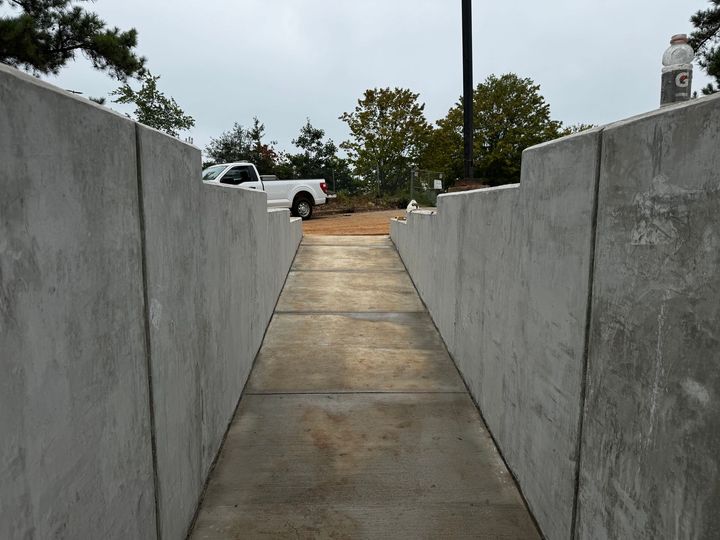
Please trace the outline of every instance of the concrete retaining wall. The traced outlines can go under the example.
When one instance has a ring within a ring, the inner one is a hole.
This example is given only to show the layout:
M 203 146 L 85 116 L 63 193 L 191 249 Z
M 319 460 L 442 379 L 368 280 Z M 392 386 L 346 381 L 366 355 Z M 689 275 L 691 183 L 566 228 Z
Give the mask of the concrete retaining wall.
M 533 512 L 548 538 L 567 538 L 571 529 L 577 457 L 577 435 L 581 412 L 580 397 L 582 383 L 585 319 L 587 310 L 593 210 L 599 139 L 597 130 L 525 151 L 520 185 L 440 196 L 437 215 L 410 214 L 408 223 L 393 222 L 392 237 L 486 421 L 511 469 L 518 479 Z
M 580 483 L 579 531 L 582 538 L 717 538 L 720 534 L 720 379 L 720 99 L 713 98 L 610 126 L 603 133 L 603 150 L 599 186 L 599 205 L 585 415 Z
M 719 167 L 720 98 L 708 98 L 525 150 L 520 185 L 439 196 L 437 213 L 412 213 L 406 222 L 393 221 L 390 234 L 543 531 L 548 538 L 701 538 L 719 526 L 711 508 L 720 504 L 718 400 L 718 346 L 720 273 L 718 220 L 720 184 Z
M 4 66 L 0 68 L 0 538 L 152 538 L 158 525 L 163 539 L 184 538 L 191 521 L 206 477 L 232 415 L 303 232 L 286 210 L 267 211 L 264 194 L 243 189 L 204 185 L 199 181 L 201 162 L 199 150 Z

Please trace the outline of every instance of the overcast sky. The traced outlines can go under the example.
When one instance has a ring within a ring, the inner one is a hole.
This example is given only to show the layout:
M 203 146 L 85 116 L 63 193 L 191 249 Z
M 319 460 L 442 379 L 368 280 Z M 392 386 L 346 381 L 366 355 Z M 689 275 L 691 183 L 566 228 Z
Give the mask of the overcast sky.
M 365 88 L 403 86 L 418 92 L 431 122 L 443 117 L 462 93 L 461 0 L 202 0 L 99 0 L 86 6 L 101 15 L 109 25 L 139 30 L 139 52 L 148 58 L 149 70 L 161 76 L 160 89 L 176 100 L 197 122 L 190 134 L 201 149 L 214 137 L 229 129 L 235 121 L 248 126 L 256 115 L 265 125 L 268 138 L 277 140 L 281 149 L 288 150 L 306 116 L 338 143 L 347 137 L 346 125 L 337 119 L 342 112 L 352 110 Z M 602 124 L 656 108 L 659 102 L 661 57 L 672 33 L 691 33 L 690 14 L 709 5 L 706 0 L 477 0 L 473 1 L 474 71 L 476 84 L 490 74 L 514 73 L 535 80 L 551 107 L 553 118 L 568 123 Z M 107 75 L 92 71 L 86 61 L 78 61 L 47 81 L 95 96 L 106 95 L 118 84 Z M 698 89 L 708 81 L 696 67 L 694 88 Z

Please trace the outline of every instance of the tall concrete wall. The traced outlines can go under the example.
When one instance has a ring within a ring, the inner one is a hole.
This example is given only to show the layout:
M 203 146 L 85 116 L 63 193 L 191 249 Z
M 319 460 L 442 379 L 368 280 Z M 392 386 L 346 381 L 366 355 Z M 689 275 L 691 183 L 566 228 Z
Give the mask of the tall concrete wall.
M 143 300 L 142 264 L 134 124 L 125 118 L 66 95 L 34 79 L 0 66 L 0 538 L 149 538 L 155 534 L 155 520 Z
M 720 504 L 718 416 L 720 384 L 717 370 L 720 286 L 720 231 L 716 216 L 720 211 L 720 99 L 708 98 L 529 149 L 524 154 L 520 185 L 439 197 L 437 214 L 412 213 L 406 222 L 392 222 L 390 234 L 543 531 L 548 538 L 702 538 L 719 529 L 714 507 Z
M 605 128 L 599 187 L 599 204 L 587 386 L 580 479 L 579 534 L 585 538 L 716 538 L 720 536 L 720 378 L 720 99 L 715 98 L 641 117 Z
M 550 538 L 568 538 L 571 531 L 577 460 L 588 287 L 592 242 L 592 221 L 600 132 L 596 130 L 525 151 L 520 185 L 440 196 L 437 215 L 411 214 L 407 223 L 393 222 L 392 237 L 507 462 L 518 479 L 529 504 L 544 533 Z
M 0 538 L 37 537 L 80 538 L 154 538 L 158 527 L 164 540 L 185 537 L 210 467 L 222 441 L 302 235 L 299 220 L 290 220 L 288 210 L 267 211 L 264 193 L 206 185 L 199 182 L 201 159 L 197 149 L 0 65 L 0 404 Z

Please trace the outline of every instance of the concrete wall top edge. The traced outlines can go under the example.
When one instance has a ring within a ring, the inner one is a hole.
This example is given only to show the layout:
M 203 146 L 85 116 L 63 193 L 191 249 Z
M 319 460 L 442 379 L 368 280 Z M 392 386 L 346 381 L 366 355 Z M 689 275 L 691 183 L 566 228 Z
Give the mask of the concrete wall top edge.
M 516 189 L 520 187 L 520 183 L 515 183 L 513 184 L 509 184 L 498 186 L 488 187 L 465 191 L 461 192 L 447 193 L 440 194 L 438 197 L 438 201 L 449 198 L 458 197 L 468 196 L 480 193 L 485 193 L 497 191 L 501 191 L 509 189 Z
M 0 63 L 0 72 L 19 79 L 30 84 L 37 86 L 61 95 L 66 98 L 112 115 L 129 123 L 136 124 L 141 127 L 150 130 L 171 138 L 179 143 L 196 149 L 200 152 L 199 148 L 187 142 L 158 130 L 135 121 L 125 115 L 106 106 L 101 105 L 50 83 L 42 80 L 27 73 L 2 63 Z
M 586 136 L 593 134 L 599 134 L 604 130 L 606 126 L 605 125 L 599 126 L 579 132 L 567 135 L 548 141 L 534 145 L 523 150 L 523 154 L 526 152 L 535 150 L 561 142 L 565 142 L 569 140 Z
M 136 121 L 133 121 L 138 127 L 154 132 L 158 134 L 169 138 L 179 144 L 196 150 L 201 154 L 201 149 L 195 145 L 181 139 L 168 134 L 158 129 L 141 123 Z M 116 114 L 120 114 L 105 107 L 100 106 L 101 108 L 109 110 Z
M 61 95 L 66 98 L 113 115 L 129 123 L 136 123 L 124 115 L 107 107 L 98 104 L 92 101 L 47 82 L 26 73 L 22 71 L 2 63 L 0 63 L 0 72 L 16 78 L 28 83 L 45 89 Z
M 229 185 L 203 181 L 202 183 L 204 187 L 213 189 L 226 190 L 233 190 L 237 191 L 243 195 L 243 196 L 260 198 L 261 196 L 265 201 L 267 198 L 267 193 L 259 191 L 250 188 L 239 186 Z
M 720 100 L 720 94 L 715 95 L 699 97 L 688 102 L 680 103 L 657 109 L 636 115 L 607 124 L 603 126 L 603 130 L 614 130 L 630 124 L 655 118 L 662 115 L 684 109 L 707 106 L 716 100 Z

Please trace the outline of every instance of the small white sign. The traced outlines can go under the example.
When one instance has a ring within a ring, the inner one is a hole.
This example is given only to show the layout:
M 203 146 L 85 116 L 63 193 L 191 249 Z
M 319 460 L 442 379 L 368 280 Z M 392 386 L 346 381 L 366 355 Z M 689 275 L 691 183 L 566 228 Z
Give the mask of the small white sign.
M 443 189 L 442 180 L 437 179 L 435 180 L 434 181 L 434 189 L 437 190 L 441 190 Z

